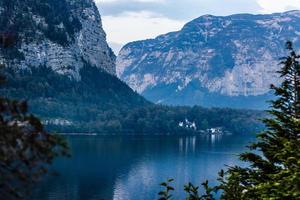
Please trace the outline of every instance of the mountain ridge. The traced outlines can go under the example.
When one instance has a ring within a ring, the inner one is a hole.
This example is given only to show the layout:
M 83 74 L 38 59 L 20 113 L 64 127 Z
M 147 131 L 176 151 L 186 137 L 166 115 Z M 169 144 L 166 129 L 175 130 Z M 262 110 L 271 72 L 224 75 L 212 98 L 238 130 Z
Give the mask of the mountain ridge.
M 67 75 L 68 77 L 76 80 L 80 80 L 80 69 L 84 66 L 84 62 L 102 69 L 111 74 L 115 74 L 115 61 L 116 57 L 106 42 L 106 35 L 102 27 L 101 17 L 93 0 L 80 0 L 82 1 L 70 0 L 53 1 L 43 0 L 39 1 L 27 0 L 20 0 L 12 1 L 2 0 L 0 3 L 0 10 L 2 30 L 4 33 L 17 35 L 17 41 L 14 50 L 19 56 L 12 59 L 6 57 L 12 50 L 5 54 L 5 50 L 2 49 L 2 60 L 8 65 L 18 70 L 23 69 L 30 65 L 35 67 L 44 66 L 50 67 L 59 74 Z
M 164 104 L 179 105 L 226 106 L 222 104 L 222 96 L 235 98 L 241 97 L 240 105 L 244 97 L 265 96 L 264 100 L 269 99 L 269 85 L 273 83 L 278 84 L 280 80 L 275 72 L 279 69 L 279 58 L 285 55 L 284 45 L 287 40 L 293 41 L 296 47 L 300 45 L 299 39 L 300 33 L 300 11 L 290 11 L 286 12 L 265 15 L 239 14 L 227 16 L 220 16 L 204 15 L 185 24 L 181 30 L 161 35 L 153 39 L 132 42 L 124 46 L 117 57 L 117 75 L 131 87 L 151 101 Z M 186 96 L 188 92 L 192 98 L 198 99 L 189 103 L 182 102 L 179 97 Z M 218 97 L 220 102 L 210 105 L 212 98 L 205 98 L 211 94 Z M 265 106 L 253 107 L 255 109 L 266 109 L 266 104 L 259 102 Z M 196 87 L 195 92 L 191 94 L 192 87 Z M 241 108 L 253 108 L 246 105 Z M 198 85 L 191 82 L 199 82 Z M 177 101 L 173 99 L 178 96 Z
M 9 98 L 26 99 L 32 112 L 41 118 L 51 130 L 60 131 L 79 131 L 88 132 L 92 130 L 100 130 L 100 125 L 104 126 L 110 122 L 109 115 L 117 115 L 117 111 L 122 112 L 132 109 L 152 104 L 136 93 L 124 83 L 115 76 L 115 56 L 106 41 L 106 35 L 102 27 L 100 14 L 93 0 L 62 0 L 58 1 L 46 0 L 37 1 L 33 0 L 18 0 L 14 1 L 0 0 L 0 26 L 4 28 L 5 32 L 1 33 L 3 40 L 10 37 L 14 40 L 12 45 L 0 45 L 0 61 L 6 67 L 0 71 L 6 78 L 6 83 L 0 87 L 0 95 Z M 1 8 L 7 8 L 6 11 L 1 12 Z M 45 24 L 40 26 L 40 20 Z
M 255 118 L 265 113 L 247 110 L 219 109 L 205 109 L 201 107 L 173 107 L 156 105 L 150 102 L 135 92 L 115 75 L 114 69 L 115 63 L 114 54 L 109 55 L 111 51 L 107 44 L 104 31 L 99 24 L 101 20 L 98 10 L 92 0 L 62 0 L 58 1 L 46 0 L 0 0 L 0 26 L 5 27 L 6 33 L 5 37 L 0 39 L 0 57 L 6 68 L 1 69 L 1 75 L 6 76 L 6 83 L 0 87 L 0 96 L 12 99 L 25 99 L 28 103 L 30 112 L 38 116 L 49 131 L 61 133 L 95 133 L 111 135 L 123 135 L 188 134 L 202 134 L 207 128 L 222 127 L 227 131 L 234 133 L 249 133 L 261 128 L 261 124 Z M 97 38 L 102 41 L 90 40 L 94 46 L 83 48 L 82 52 L 76 46 L 80 30 L 85 30 L 86 39 Z M 82 26 L 82 21 L 76 19 L 82 15 L 73 14 L 77 10 L 84 10 L 87 6 L 92 14 L 86 16 L 86 24 L 98 24 L 84 29 L 85 25 Z M 13 32 L 17 33 L 10 38 L 16 39 L 15 45 L 3 45 L 2 41 L 8 39 L 7 34 Z M 32 13 L 41 14 L 48 26 L 38 26 L 35 19 L 38 17 Z M 194 122 L 195 128 L 179 126 L 182 121 Z M 8 7 L 12 12 L 8 15 L 1 11 L 4 6 Z M 100 65 L 93 65 L 92 58 L 96 55 Z M 89 56 L 90 48 L 96 48 Z M 7 16 L 9 23 L 1 16 Z M 102 53 L 102 49 L 106 50 L 107 54 Z M 24 18 L 29 23 L 24 23 Z M 26 44 L 28 48 L 22 48 Z

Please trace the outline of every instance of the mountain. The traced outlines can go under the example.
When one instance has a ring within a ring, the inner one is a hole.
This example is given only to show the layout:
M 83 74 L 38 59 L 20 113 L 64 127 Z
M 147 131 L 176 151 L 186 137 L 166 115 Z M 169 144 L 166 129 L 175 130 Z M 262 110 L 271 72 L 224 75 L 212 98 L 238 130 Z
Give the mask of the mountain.
M 28 100 L 31 111 L 42 118 L 46 125 L 56 130 L 72 130 L 88 132 L 97 130 L 100 122 L 104 122 L 107 117 L 118 112 L 125 112 L 129 109 L 136 108 L 151 104 L 131 89 L 116 77 L 115 64 L 116 57 L 106 42 L 106 36 L 101 23 L 101 18 L 95 3 L 91 0 L 38 0 L 0 0 L 0 17 L 1 35 L 0 61 L 6 66 L 2 71 L 6 77 L 6 82 L 0 89 L 1 96 Z M 96 119 L 99 123 L 95 123 Z
M 209 15 L 202 16 L 188 23 L 179 31 L 158 36 L 154 39 L 132 42 L 124 46 L 117 57 L 117 75 L 133 89 L 148 99 L 157 103 L 173 105 L 199 105 L 211 107 L 228 107 L 262 109 L 266 108 L 266 101 L 273 97 L 269 90 L 270 83 L 278 84 L 280 80 L 275 72 L 279 69 L 279 58 L 286 55 L 284 45 L 287 40 L 293 41 L 296 47 L 300 47 L 300 11 L 288 11 L 290 12 L 262 15 L 240 14 L 222 17 Z
M 149 102 L 116 77 L 115 56 L 107 44 L 101 22 L 101 17 L 94 2 L 89 0 L 0 0 L 0 25 L 3 30 L 0 34 L 0 61 L 6 67 L 0 71 L 6 78 L 6 83 L 0 85 L 0 97 L 23 99 L 28 101 L 30 112 L 40 117 L 48 130 L 56 132 L 75 133 L 128 134 L 201 134 L 208 128 L 220 127 L 232 133 L 242 133 L 253 132 L 261 128 L 261 124 L 256 121 L 257 116 L 261 116 L 265 113 L 247 110 L 219 109 L 207 109 L 200 107 L 177 107 L 159 106 Z
M 111 74 L 115 74 L 115 56 L 106 43 L 106 35 L 102 28 L 100 15 L 93 0 L 56 0 L 52 1 L 48 0 L 16 0 L 12 1 L 6 0 L 0 0 L 1 16 L 0 22 L 2 34 L 13 35 L 18 39 L 14 54 L 19 56 L 9 60 L 8 64 L 18 70 L 28 66 L 37 67 L 42 65 L 51 68 L 59 74 L 66 75 L 73 79 L 80 80 L 80 70 L 86 62 Z M 12 54 L 4 54 L 4 58 Z

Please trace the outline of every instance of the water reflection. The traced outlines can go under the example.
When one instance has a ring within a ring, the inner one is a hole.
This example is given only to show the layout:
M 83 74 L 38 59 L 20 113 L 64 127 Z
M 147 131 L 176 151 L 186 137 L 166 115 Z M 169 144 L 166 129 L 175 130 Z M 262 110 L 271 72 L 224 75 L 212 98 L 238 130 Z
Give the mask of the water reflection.
M 218 171 L 226 165 L 232 165 L 237 163 L 237 157 L 234 155 L 242 151 L 251 138 L 247 137 L 231 137 L 216 135 L 215 136 L 195 137 L 120 137 L 116 138 L 88 137 L 71 137 L 70 140 L 73 151 L 73 157 L 70 159 L 59 160 L 55 165 L 55 169 L 60 172 L 61 176 L 57 177 L 50 177 L 40 185 L 30 200 L 59 200 L 108 200 L 112 199 L 117 200 L 148 200 L 157 199 L 157 192 L 161 189 L 159 183 L 169 178 L 175 178 L 174 185 L 177 189 L 175 193 L 175 199 L 184 198 L 183 189 L 184 184 L 190 182 L 200 185 L 202 181 L 207 180 L 214 181 Z
M 213 144 L 213 146 L 216 142 L 220 142 L 223 136 L 223 134 L 211 134 L 206 137 L 210 138 L 211 144 Z
M 196 136 L 193 136 L 189 137 L 180 137 L 178 140 L 179 148 L 179 152 L 180 154 L 184 153 L 186 155 L 189 153 L 195 153 L 196 147 L 196 142 L 197 138 Z

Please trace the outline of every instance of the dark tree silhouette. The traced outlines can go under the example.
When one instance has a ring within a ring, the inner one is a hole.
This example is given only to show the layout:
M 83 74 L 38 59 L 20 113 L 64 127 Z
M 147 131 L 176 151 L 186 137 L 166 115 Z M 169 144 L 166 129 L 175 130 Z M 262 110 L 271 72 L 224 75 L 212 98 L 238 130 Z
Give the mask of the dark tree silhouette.
M 282 69 L 278 72 L 282 80 L 281 85 L 277 87 L 273 85 L 270 86 L 275 92 L 277 99 L 270 102 L 271 106 L 269 111 L 270 117 L 262 120 L 266 126 L 266 130 L 258 135 L 258 140 L 249 146 L 249 152 L 242 153 L 239 158 L 247 163 L 249 167 L 243 167 L 237 166 L 231 167 L 226 171 L 220 171 L 218 180 L 220 184 L 214 187 L 209 187 L 207 180 L 203 185 L 206 192 L 203 196 L 198 195 L 198 188 L 190 184 L 184 188 L 188 195 L 187 200 L 202 199 L 209 200 L 214 199 L 212 194 L 216 192 L 222 192 L 220 199 L 229 200 L 251 200 L 266 199 L 279 200 L 283 199 L 294 200 L 300 200 L 300 104 L 300 54 L 296 53 L 291 42 L 287 42 L 286 45 L 289 55 L 281 60 Z
M 12 100 L 4 97 L 0 97 L 0 198 L 5 200 L 25 198 L 30 188 L 48 171 L 48 167 L 57 156 L 65 156 L 69 155 L 69 149 L 65 140 L 61 137 L 57 135 L 51 134 L 45 131 L 42 124 L 38 118 L 28 113 L 28 107 L 25 101 Z M 1 48 L 11 47 L 13 45 L 15 37 L 8 35 L 2 35 L 1 40 Z M 6 78 L 0 73 L 0 87 L 3 87 Z

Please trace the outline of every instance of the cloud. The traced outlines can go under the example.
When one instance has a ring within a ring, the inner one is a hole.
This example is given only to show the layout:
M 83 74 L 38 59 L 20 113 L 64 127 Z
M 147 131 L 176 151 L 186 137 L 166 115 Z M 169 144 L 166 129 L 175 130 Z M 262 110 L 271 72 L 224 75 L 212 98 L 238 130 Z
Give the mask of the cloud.
M 155 13 L 144 11 L 139 12 L 127 12 L 117 16 L 103 16 L 102 18 L 104 28 L 107 33 L 107 39 L 110 43 L 125 44 L 131 41 L 153 38 L 163 33 L 165 33 L 178 30 L 184 25 L 184 21 L 181 21 L 169 19 Z
M 127 2 L 165 2 L 165 0 L 127 0 Z M 96 0 L 96 3 L 106 3 L 119 2 L 123 0 Z
M 248 12 L 254 12 L 261 9 L 258 3 L 254 0 L 193 0 L 102 0 L 98 1 L 98 5 L 102 15 L 106 15 L 117 16 L 127 12 L 137 12 L 146 11 L 154 13 L 158 13 L 170 19 L 179 20 L 190 20 L 204 14 L 227 15 L 235 13 Z
M 300 9 L 300 0 L 272 0 L 274 1 L 266 0 L 257 0 L 258 3 L 262 8 L 261 12 L 264 13 L 282 12 L 285 11 L 293 9 Z
M 117 56 L 119 52 L 123 46 L 124 45 L 119 43 L 113 42 L 108 42 L 108 43 L 110 47 L 114 52 Z
M 120 46 L 132 41 L 140 40 L 149 38 L 153 38 L 161 34 L 180 29 L 185 23 L 202 15 L 207 14 L 222 16 L 239 13 L 251 13 L 255 14 L 279 12 L 294 9 L 300 9 L 300 0 L 95 0 L 102 16 L 104 28 L 107 34 L 108 41 L 112 44 L 114 51 L 118 52 Z
M 125 44 L 132 41 L 153 38 L 161 34 L 178 30 L 187 22 L 204 14 L 226 15 L 241 12 L 245 12 L 249 10 L 257 10 L 259 7 L 255 0 L 224 0 L 220 6 L 220 0 L 95 0 L 102 16 L 102 20 L 107 36 L 109 42 L 116 53 L 118 52 L 120 44 Z

